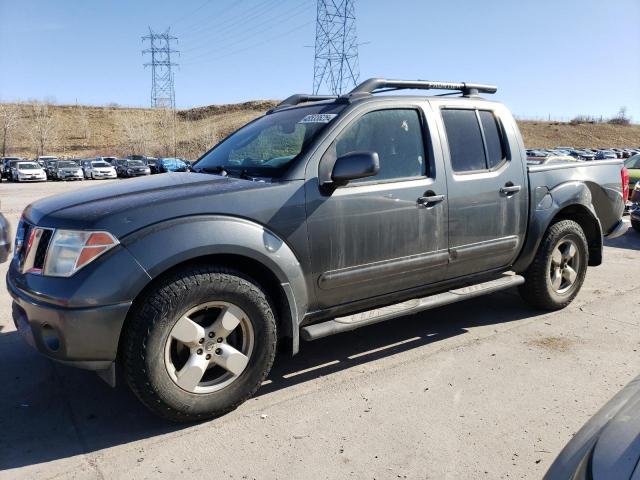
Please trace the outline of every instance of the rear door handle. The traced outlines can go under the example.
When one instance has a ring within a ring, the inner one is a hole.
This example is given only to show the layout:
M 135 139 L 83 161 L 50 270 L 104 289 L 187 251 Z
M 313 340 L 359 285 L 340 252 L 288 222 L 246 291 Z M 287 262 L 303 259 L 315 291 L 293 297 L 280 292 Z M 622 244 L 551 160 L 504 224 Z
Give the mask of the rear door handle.
M 519 185 L 512 185 L 508 186 L 505 186 L 500 189 L 500 193 L 506 195 L 514 194 L 519 192 L 521 190 L 521 186 Z
M 419 207 L 427 207 L 441 202 L 445 199 L 445 195 L 429 195 L 431 196 L 426 196 L 420 197 L 417 199 L 417 203 Z

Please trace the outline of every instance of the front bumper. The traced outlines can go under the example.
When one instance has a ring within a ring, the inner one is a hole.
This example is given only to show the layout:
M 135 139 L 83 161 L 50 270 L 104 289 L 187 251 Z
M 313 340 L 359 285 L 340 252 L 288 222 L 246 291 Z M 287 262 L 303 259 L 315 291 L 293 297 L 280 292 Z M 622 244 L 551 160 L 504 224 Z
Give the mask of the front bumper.
M 95 179 L 102 178 L 113 179 L 117 178 L 117 176 L 115 172 L 93 172 L 92 174 L 93 178 L 97 178 Z
M 60 180 L 84 180 L 84 175 L 82 174 L 67 174 L 61 173 L 57 175 Z
M 116 357 L 118 341 L 123 323 L 132 302 L 89 308 L 66 308 L 36 300 L 20 290 L 7 278 L 8 291 L 13 299 L 12 312 L 15 327 L 27 343 L 51 359 L 77 367 L 92 370 L 108 369 Z
M 617 224 L 606 237 L 606 238 L 611 239 L 613 239 L 621 236 L 625 234 L 629 227 L 629 224 L 627 223 L 622 220 L 620 220 Z
M 28 176 L 30 177 L 24 176 L 18 176 L 18 181 L 21 182 L 31 182 L 46 181 L 46 176 Z

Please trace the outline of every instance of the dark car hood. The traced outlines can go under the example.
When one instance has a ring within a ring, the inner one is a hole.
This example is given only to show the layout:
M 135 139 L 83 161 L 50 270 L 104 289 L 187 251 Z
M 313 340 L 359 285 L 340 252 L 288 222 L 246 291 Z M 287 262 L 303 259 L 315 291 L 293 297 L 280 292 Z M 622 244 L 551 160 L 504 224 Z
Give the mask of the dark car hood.
M 240 198 L 246 199 L 250 192 L 257 192 L 267 188 L 277 188 L 278 184 L 198 173 L 180 173 L 159 175 L 128 180 L 67 193 L 46 198 L 33 203 L 25 211 L 26 218 L 31 222 L 38 225 L 58 228 L 93 229 L 104 229 L 119 237 L 143 227 L 171 218 L 189 215 L 223 213 L 230 210 L 230 206 Z

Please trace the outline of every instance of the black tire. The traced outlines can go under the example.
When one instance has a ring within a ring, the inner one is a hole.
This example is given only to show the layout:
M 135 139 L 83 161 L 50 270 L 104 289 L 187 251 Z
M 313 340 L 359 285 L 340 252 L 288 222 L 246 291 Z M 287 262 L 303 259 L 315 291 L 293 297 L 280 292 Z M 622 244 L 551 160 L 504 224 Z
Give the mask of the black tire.
M 176 422 L 196 421 L 220 416 L 236 408 L 254 394 L 270 371 L 275 356 L 277 339 L 276 321 L 268 298 L 258 284 L 240 272 L 215 266 L 188 266 L 164 278 L 137 301 L 124 329 L 120 352 L 125 377 L 132 391 L 153 412 L 166 419 Z M 247 366 L 230 384 L 217 391 L 209 393 L 192 393 L 179 387 L 171 378 L 165 363 L 165 344 L 174 325 L 189 309 L 208 301 L 218 301 L 231 302 L 245 311 L 253 329 L 254 341 Z
M 588 264 L 588 244 L 583 231 L 579 224 L 571 220 L 561 220 L 552 224 L 546 232 L 532 263 L 524 273 L 525 283 L 519 286 L 519 293 L 526 302 L 536 308 L 552 311 L 561 309 L 569 305 L 578 293 L 584 281 Z M 577 249 L 577 254 L 579 261 L 576 277 L 572 285 L 560 293 L 552 287 L 550 275 L 552 264 L 552 255 L 555 248 L 567 241 L 572 242 Z
M 640 221 L 637 221 L 633 219 L 631 219 L 631 225 L 634 230 L 639 233 L 640 233 Z

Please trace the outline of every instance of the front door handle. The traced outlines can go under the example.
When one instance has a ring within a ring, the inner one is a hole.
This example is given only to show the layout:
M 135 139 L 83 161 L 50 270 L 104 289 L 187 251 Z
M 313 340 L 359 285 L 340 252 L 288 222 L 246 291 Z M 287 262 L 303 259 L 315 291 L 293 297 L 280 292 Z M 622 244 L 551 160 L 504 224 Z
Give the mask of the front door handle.
M 427 207 L 432 206 L 443 201 L 445 199 L 445 195 L 431 195 L 427 196 L 419 197 L 417 200 L 418 207 Z
M 517 193 L 521 190 L 521 186 L 519 185 L 506 185 L 500 189 L 500 193 L 504 195 L 511 195 Z

